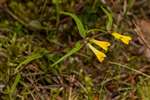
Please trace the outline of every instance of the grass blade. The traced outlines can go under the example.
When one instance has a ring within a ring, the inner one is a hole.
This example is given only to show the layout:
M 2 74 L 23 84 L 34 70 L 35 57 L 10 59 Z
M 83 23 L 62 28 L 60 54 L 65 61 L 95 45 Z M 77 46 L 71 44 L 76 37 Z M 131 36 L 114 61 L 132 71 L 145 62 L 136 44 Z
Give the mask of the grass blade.
M 80 44 L 80 42 L 78 42 L 74 45 L 76 46 L 72 49 L 66 54 L 58 60 L 53 64 L 51 65 L 52 67 L 56 65 L 68 57 L 75 53 L 81 49 L 83 45 Z
M 109 11 L 103 7 L 101 7 L 101 8 L 106 15 L 107 15 L 108 19 L 107 23 L 106 24 L 106 28 L 108 31 L 111 30 L 113 22 L 113 18 L 112 13 L 113 12 Z
M 18 73 L 13 84 L 9 92 L 9 96 L 12 100 L 12 96 L 14 92 L 15 94 L 16 88 L 21 78 L 21 75 L 19 74 Z
M 18 71 L 20 68 L 21 67 L 24 65 L 25 65 L 36 59 L 38 59 L 44 56 L 47 52 L 45 49 L 41 49 L 41 50 L 37 52 L 33 52 L 31 55 L 27 56 L 25 60 L 23 61 L 16 67 L 15 72 L 15 73 L 18 72 Z
M 124 12 L 124 15 L 127 16 L 128 11 L 132 8 L 135 2 L 135 0 L 128 0 L 128 3 L 126 8 Z
M 62 0 L 52 0 L 52 3 L 55 4 L 56 8 L 56 22 L 57 20 L 56 26 L 58 26 L 60 19 L 60 15 L 59 11 L 60 13 L 60 8 L 59 4 L 62 3 Z
M 72 17 L 76 24 L 78 28 L 79 32 L 81 36 L 81 37 L 85 38 L 87 34 L 86 35 L 86 31 L 80 19 L 74 14 L 67 12 L 59 12 L 62 14 Z
M 137 87 L 137 93 L 139 96 L 140 98 L 141 96 L 141 100 L 150 100 L 150 91 L 149 93 L 150 87 L 150 82 L 147 78 L 147 80 L 144 80 L 141 76 L 140 78 L 140 82 L 138 82 Z
M 114 62 L 108 62 L 111 64 L 115 65 L 120 66 L 127 69 L 137 73 L 144 76 L 148 78 L 150 78 L 150 75 L 144 73 L 140 71 L 135 69 L 122 64 Z

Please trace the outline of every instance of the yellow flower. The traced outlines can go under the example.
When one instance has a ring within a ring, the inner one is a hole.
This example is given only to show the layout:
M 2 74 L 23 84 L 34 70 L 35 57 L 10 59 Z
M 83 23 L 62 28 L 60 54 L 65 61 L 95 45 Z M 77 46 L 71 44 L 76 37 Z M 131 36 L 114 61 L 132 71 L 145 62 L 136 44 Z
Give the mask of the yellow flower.
M 128 36 L 123 36 L 123 38 L 121 38 L 121 41 L 126 44 L 128 45 L 130 40 L 132 40 L 132 38 Z
M 123 43 L 128 45 L 130 40 L 131 40 L 133 39 L 129 36 L 122 35 L 116 32 L 113 32 L 112 35 L 117 39 L 122 41 Z
M 90 44 L 88 43 L 89 48 L 93 51 L 97 58 L 100 62 L 104 62 L 103 61 L 106 56 L 103 52 L 100 51 L 95 48 Z
M 110 46 L 110 43 L 106 41 L 101 41 L 93 39 L 90 41 L 92 42 L 99 46 L 106 51 L 107 51 L 109 46 Z

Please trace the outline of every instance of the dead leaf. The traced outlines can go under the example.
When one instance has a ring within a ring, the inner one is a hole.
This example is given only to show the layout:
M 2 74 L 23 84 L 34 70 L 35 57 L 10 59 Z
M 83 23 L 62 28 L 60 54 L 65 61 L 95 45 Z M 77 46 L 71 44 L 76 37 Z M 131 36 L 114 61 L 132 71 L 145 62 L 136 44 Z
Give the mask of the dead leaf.
M 139 26 L 142 32 L 144 37 L 149 44 L 150 44 L 150 20 L 140 20 L 138 23 Z
M 6 1 L 7 0 L 0 0 L 0 5 L 4 4 Z
M 99 95 L 95 95 L 93 100 L 99 100 Z
M 144 49 L 143 53 L 144 55 L 148 60 L 149 62 L 150 60 L 150 20 L 138 20 L 135 25 L 136 27 L 136 29 L 135 29 L 138 35 L 140 40 L 139 41 L 142 45 L 143 43 Z

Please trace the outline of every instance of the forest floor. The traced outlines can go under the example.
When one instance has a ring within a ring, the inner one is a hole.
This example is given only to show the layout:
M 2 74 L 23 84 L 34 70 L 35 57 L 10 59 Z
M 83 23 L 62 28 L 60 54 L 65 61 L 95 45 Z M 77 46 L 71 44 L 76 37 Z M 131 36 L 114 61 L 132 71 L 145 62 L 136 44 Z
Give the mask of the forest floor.
M 0 100 L 150 100 L 150 44 L 150 0 L 0 0 Z M 99 48 L 93 40 L 102 41 L 108 44 L 107 46 L 104 44 Z M 112 33 L 120 34 L 118 37 Z

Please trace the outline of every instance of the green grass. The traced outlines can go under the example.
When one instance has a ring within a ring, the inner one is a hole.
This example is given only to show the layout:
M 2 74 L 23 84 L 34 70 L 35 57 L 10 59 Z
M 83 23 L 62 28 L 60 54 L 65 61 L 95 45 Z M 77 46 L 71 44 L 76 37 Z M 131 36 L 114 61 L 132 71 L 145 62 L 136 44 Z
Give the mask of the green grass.
M 140 82 L 137 84 L 137 92 L 140 96 L 142 100 L 149 100 L 150 98 L 150 97 L 149 94 L 150 96 L 149 92 L 150 86 L 150 82 L 147 80 L 143 80 L 141 76 Z
M 149 5 L 148 0 L 140 3 L 134 0 L 122 1 L 117 0 L 112 2 L 108 1 L 106 4 L 98 0 L 86 0 L 82 1 L 74 0 L 51 0 L 53 1 L 45 0 L 11 0 L 4 4 L 8 6 L 1 5 L 5 9 L 0 9 L 0 100 L 67 100 L 106 100 L 110 99 L 121 100 L 132 100 L 136 99 L 143 100 L 149 100 L 149 77 L 149 63 L 143 55 L 137 55 L 136 53 L 141 46 L 135 40 L 137 38 L 133 31 L 132 22 L 133 18 L 148 18 L 149 12 L 148 13 Z M 107 57 L 103 63 L 98 62 L 95 56 L 87 46 L 88 41 L 94 38 L 94 39 L 110 41 L 112 45 L 106 53 Z M 115 40 L 110 34 L 112 31 L 118 31 L 124 34 L 125 33 L 130 34 L 134 39 L 128 46 Z M 140 6 L 141 10 L 137 9 L 137 5 Z M 147 8 L 147 12 L 143 10 Z

